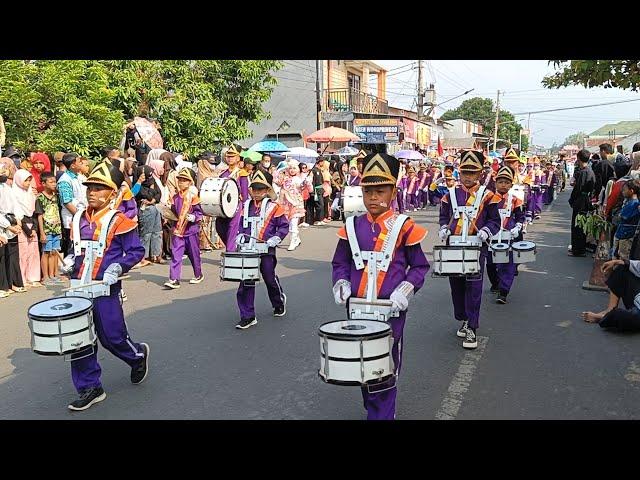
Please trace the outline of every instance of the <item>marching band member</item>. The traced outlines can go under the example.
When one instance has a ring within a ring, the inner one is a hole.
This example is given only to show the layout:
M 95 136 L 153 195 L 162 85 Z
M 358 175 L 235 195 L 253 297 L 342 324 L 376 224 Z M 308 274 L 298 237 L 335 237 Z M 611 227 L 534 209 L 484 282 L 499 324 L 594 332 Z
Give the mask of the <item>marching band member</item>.
M 482 175 L 480 179 L 480 183 L 490 190 L 494 192 L 496 191 L 495 177 L 495 173 L 492 167 L 492 163 L 490 159 L 486 159 L 484 163 L 484 167 Z
M 438 164 L 434 162 L 431 166 L 430 173 L 430 179 L 428 184 L 428 188 L 427 197 L 429 202 L 431 206 L 435 206 L 439 204 L 441 197 L 437 195 L 437 182 L 443 175 L 441 170 Z
M 108 212 L 112 211 L 110 204 L 117 194 L 118 186 L 122 183 L 123 175 L 117 168 L 104 162 L 95 168 L 84 183 L 87 188 L 87 198 L 88 206 L 86 210 L 80 209 L 74 216 L 74 223 L 79 222 L 79 234 L 81 240 L 97 241 L 103 228 L 109 229 L 102 257 L 98 257 L 93 265 L 85 265 L 85 251 L 75 257 L 72 278 L 81 279 L 84 269 L 92 268 L 91 280 L 101 280 L 110 287 L 110 294 L 106 296 L 98 296 L 93 299 L 93 319 L 99 341 L 104 347 L 131 367 L 131 382 L 138 385 L 147 377 L 150 347 L 145 343 L 134 343 L 128 333 L 120 300 L 121 283 L 117 278 L 127 272 L 144 257 L 144 248 L 141 244 L 136 229 L 137 224 L 119 211 L 109 218 Z M 98 362 L 96 345 L 92 354 L 80 353 L 72 355 L 71 367 L 73 383 L 80 396 L 77 400 L 68 405 L 69 409 L 77 411 L 84 410 L 107 397 L 100 381 L 101 368 Z M 112 220 L 104 225 L 105 217 Z
M 473 349 L 477 347 L 476 331 L 479 325 L 479 316 L 481 303 L 484 266 L 488 251 L 485 242 L 494 234 L 498 232 L 500 224 L 500 219 L 497 205 L 501 198 L 479 184 L 479 179 L 483 169 L 483 153 L 470 150 L 462 151 L 460 169 L 460 185 L 452 189 L 442 199 L 440 210 L 440 227 L 439 236 L 442 241 L 446 241 L 451 234 L 460 235 L 462 231 L 463 221 L 463 214 L 456 220 L 452 207 L 450 196 L 452 192 L 456 195 L 456 205 L 472 207 L 475 203 L 479 205 L 476 215 L 469 225 L 468 235 L 476 235 L 483 243 L 480 258 L 480 272 L 478 278 L 453 277 L 449 278 L 454 309 L 455 320 L 461 321 L 462 325 L 457 331 L 457 336 L 464 338 L 463 348 Z M 475 201 L 478 195 L 482 195 L 479 204 Z
M 544 172 L 541 168 L 539 157 L 535 156 L 533 158 L 533 169 L 531 173 L 531 185 L 537 187 L 533 192 L 532 196 L 533 200 L 532 211 L 534 219 L 539 219 L 542 211 L 543 201 L 542 184 L 546 183 L 546 176 Z
M 544 194 L 544 204 L 548 205 L 552 203 L 554 199 L 555 195 L 556 186 L 558 185 L 558 179 L 556 171 L 556 166 L 553 162 L 548 162 L 546 166 L 545 181 L 547 188 Z
M 193 267 L 194 277 L 188 283 L 193 284 L 200 284 L 204 278 L 202 271 L 201 258 L 199 244 L 199 223 L 203 217 L 203 213 L 199 197 L 191 188 L 195 183 L 195 173 L 192 169 L 185 167 L 179 171 L 176 177 L 178 186 L 178 191 L 171 200 L 171 209 L 178 219 L 172 232 L 170 278 L 163 286 L 173 289 L 180 288 L 182 258 L 185 251 Z
M 216 218 L 215 224 L 216 232 L 226 246 L 226 251 L 232 252 L 236 251 L 236 245 L 234 241 L 238 234 L 243 203 L 249 198 L 248 183 L 248 175 L 246 171 L 240 167 L 240 154 L 242 151 L 242 147 L 236 144 L 232 144 L 228 148 L 224 156 L 228 169 L 219 174 L 221 178 L 232 178 L 237 181 L 240 195 L 238 209 L 232 218 L 224 218 L 220 217 Z M 270 157 L 266 155 L 270 165 L 271 161 Z M 258 169 L 263 169 L 261 164 Z M 265 160 L 265 155 L 262 159 Z
M 248 212 L 247 220 L 259 220 L 257 228 L 258 233 L 257 240 L 264 241 L 268 247 L 268 253 L 260 257 L 260 270 L 262 277 L 265 282 L 270 300 L 274 309 L 273 316 L 280 317 L 286 315 L 286 296 L 283 291 L 275 270 L 277 265 L 276 248 L 289 232 L 289 223 L 284 209 L 277 203 L 270 201 L 269 196 L 273 189 L 273 177 L 268 173 L 258 169 L 251 178 L 250 189 L 251 198 L 242 204 L 240 227 L 235 243 L 242 250 L 244 245 L 249 244 L 252 230 L 250 221 L 245 221 L 244 212 Z M 235 328 L 246 329 L 257 324 L 254 305 L 255 291 L 255 281 L 241 281 L 237 291 L 237 300 L 241 318 Z M 263 202 L 268 202 L 263 214 Z
M 421 241 L 426 237 L 427 231 L 409 218 L 404 223 L 394 249 L 393 258 L 387 272 L 379 272 L 377 284 L 377 298 L 390 299 L 400 316 L 388 320 L 392 329 L 394 341 L 392 353 L 396 373 L 399 373 L 402 359 L 402 343 L 403 330 L 410 298 L 422 287 L 429 265 L 420 245 Z M 362 250 L 380 252 L 398 217 L 390 207 L 392 199 L 396 198 L 396 188 L 400 167 L 399 161 L 395 157 L 382 153 L 368 155 L 365 159 L 362 181 L 364 201 L 368 214 L 355 217 L 355 233 L 357 242 Z M 367 267 L 358 271 L 353 258 L 346 228 L 342 227 L 338 233 L 339 239 L 332 262 L 333 292 L 337 305 L 346 305 L 349 297 L 364 297 L 367 289 Z M 395 384 L 395 377 L 391 377 L 393 383 L 384 386 L 387 390 L 370 393 L 366 387 L 361 388 L 368 420 L 395 419 L 397 388 Z
M 523 169 L 525 162 L 524 158 L 518 156 L 514 149 L 510 148 L 505 155 L 503 164 L 512 168 L 515 172 L 514 176 L 512 189 L 514 194 L 515 194 L 522 200 L 525 207 L 528 205 L 528 196 L 527 192 L 528 188 L 527 179 L 525 172 Z M 529 212 L 525 209 L 525 225 L 522 231 L 526 232 L 526 224 L 532 222 L 532 217 Z
M 499 212 L 504 212 L 505 216 L 501 216 L 501 228 L 505 231 L 509 231 L 511 235 L 511 241 L 514 242 L 522 240 L 522 230 L 525 220 L 523 201 L 508 191 L 512 188 L 515 173 L 511 167 L 503 166 L 498 172 L 496 176 L 496 193 L 501 199 L 498 205 Z M 506 304 L 508 295 L 514 280 L 516 274 L 517 266 L 513 260 L 513 255 L 510 251 L 510 259 L 509 263 L 502 263 L 494 264 L 490 253 L 487 257 L 487 272 L 491 285 L 491 292 L 498 294 L 496 302 L 500 304 Z M 494 240 L 498 237 L 494 234 L 493 238 Z
M 398 213 L 402 213 L 406 210 L 405 197 L 405 192 L 407 187 L 407 183 L 406 168 L 403 162 L 404 161 L 400 161 L 399 172 L 397 176 L 396 191 L 396 205 Z
M 418 208 L 423 209 L 427 208 L 428 202 L 428 187 L 431 181 L 431 176 L 425 163 L 421 163 L 419 168 L 418 179 L 419 177 L 418 194 L 417 192 L 418 200 Z
M 419 179 L 417 175 L 413 166 L 408 166 L 407 171 L 407 182 L 406 195 L 407 211 L 418 211 L 418 196 L 417 198 L 418 191 Z

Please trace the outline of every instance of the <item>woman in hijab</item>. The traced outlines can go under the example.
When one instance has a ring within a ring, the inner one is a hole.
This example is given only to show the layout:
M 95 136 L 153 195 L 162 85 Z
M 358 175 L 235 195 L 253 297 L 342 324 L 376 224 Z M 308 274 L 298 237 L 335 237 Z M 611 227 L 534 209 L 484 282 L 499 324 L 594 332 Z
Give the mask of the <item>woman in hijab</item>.
M 45 172 L 50 173 L 51 171 L 51 164 L 49 158 L 47 154 L 42 152 L 34 152 L 36 153 L 31 153 L 30 160 L 32 167 L 30 170 L 33 179 L 32 184 L 32 190 L 34 187 L 36 191 L 36 195 L 42 192 L 44 188 L 40 178 L 41 174 Z
M 2 157 L 0 160 L 0 166 L 5 166 L 5 174 L 7 177 L 6 181 L 8 186 L 12 185 L 14 175 L 17 170 L 15 164 L 11 158 L 7 157 Z
M 159 160 L 164 153 L 168 153 L 166 150 L 162 149 L 152 149 L 147 155 L 145 165 L 150 165 L 151 160 Z
M 0 298 L 3 298 L 15 292 L 26 292 L 24 286 L 20 269 L 19 252 L 19 247 L 17 234 L 22 230 L 14 214 L 16 209 L 14 196 L 12 187 L 7 183 L 9 172 L 9 166 L 5 163 L 0 163 L 0 219 L 3 225 L 0 229 L 1 235 L 6 242 L 1 242 L 0 249 Z M 15 165 L 10 158 L 11 167 L 15 170 Z
M 145 257 L 138 265 L 141 267 L 149 265 L 152 262 L 161 264 L 165 263 L 160 257 L 162 253 L 162 225 L 160 211 L 154 206 L 161 202 L 162 191 L 158 187 L 154 179 L 154 169 L 150 166 L 137 167 L 134 175 L 136 184 L 140 186 L 135 198 L 138 206 L 138 218 L 139 230 L 141 242 L 145 249 Z
M 18 235 L 18 239 L 20 263 L 20 268 L 23 280 L 26 286 L 37 287 L 43 286 L 40 282 L 40 267 L 39 240 L 36 221 L 34 215 L 36 197 L 33 192 L 31 186 L 33 179 L 32 174 L 27 170 L 19 169 L 14 176 L 14 181 L 12 188 L 15 205 L 14 213 L 22 228 Z

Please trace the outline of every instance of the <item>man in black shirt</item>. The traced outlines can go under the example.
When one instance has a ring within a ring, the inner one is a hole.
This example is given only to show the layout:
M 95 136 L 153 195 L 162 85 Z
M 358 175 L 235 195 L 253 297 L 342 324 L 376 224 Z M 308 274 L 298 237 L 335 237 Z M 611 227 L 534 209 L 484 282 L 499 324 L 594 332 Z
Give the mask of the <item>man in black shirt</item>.
M 602 188 L 606 187 L 608 181 L 615 176 L 614 166 L 612 162 L 609 158 L 609 156 L 613 156 L 613 146 L 607 142 L 599 146 L 600 152 L 600 161 L 592 165 L 592 170 L 595 176 L 594 194 L 599 198 Z
M 576 216 L 581 213 L 585 213 L 589 211 L 591 204 L 591 197 L 596 180 L 594 173 L 587 164 L 590 154 L 585 148 L 577 153 L 577 168 L 575 174 L 575 184 L 570 196 L 569 203 L 573 211 L 571 223 L 571 247 L 570 256 L 586 256 L 586 236 L 580 227 L 575 226 Z

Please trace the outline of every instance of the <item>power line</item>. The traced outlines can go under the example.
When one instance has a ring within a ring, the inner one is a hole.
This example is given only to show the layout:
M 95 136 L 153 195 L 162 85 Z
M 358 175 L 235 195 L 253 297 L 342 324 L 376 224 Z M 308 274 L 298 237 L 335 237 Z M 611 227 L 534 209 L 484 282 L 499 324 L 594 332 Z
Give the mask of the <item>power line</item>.
M 636 101 L 640 101 L 640 97 L 636 99 L 633 99 L 613 102 L 609 102 L 597 104 L 579 106 L 567 107 L 552 109 L 536 111 L 525 112 L 519 113 L 515 113 L 512 115 L 524 115 L 549 112 L 557 111 L 578 109 L 582 108 L 586 108 L 616 104 L 627 103 Z
M 402 65 L 389 70 L 387 70 L 387 73 L 392 71 L 404 68 L 408 66 L 412 66 L 415 65 L 416 62 L 414 61 L 408 64 Z

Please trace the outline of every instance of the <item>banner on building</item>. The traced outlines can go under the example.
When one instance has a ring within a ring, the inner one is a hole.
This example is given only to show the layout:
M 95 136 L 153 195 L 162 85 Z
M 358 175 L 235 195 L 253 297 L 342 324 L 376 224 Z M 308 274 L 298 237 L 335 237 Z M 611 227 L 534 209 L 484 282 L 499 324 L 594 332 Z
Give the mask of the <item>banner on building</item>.
M 419 123 L 416 126 L 416 143 L 419 145 L 427 146 L 431 144 L 431 129 L 429 126 Z
M 403 121 L 404 141 L 411 143 L 417 143 L 416 133 L 416 129 L 417 123 L 410 119 L 405 118 Z
M 382 144 L 385 143 L 395 143 L 399 141 L 400 126 L 397 118 L 356 118 L 354 121 L 354 133 L 359 136 L 362 143 Z

